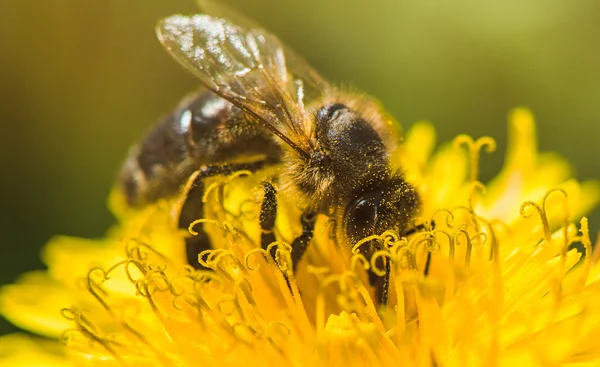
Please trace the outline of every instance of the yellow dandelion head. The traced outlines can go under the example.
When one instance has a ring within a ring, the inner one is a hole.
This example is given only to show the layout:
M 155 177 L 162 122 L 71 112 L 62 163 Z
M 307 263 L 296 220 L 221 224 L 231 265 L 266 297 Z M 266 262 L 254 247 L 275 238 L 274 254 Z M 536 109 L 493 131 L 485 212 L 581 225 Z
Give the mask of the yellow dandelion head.
M 301 230 L 295 198 L 280 197 L 275 242 L 266 250 L 261 249 L 256 189 L 269 173 L 239 172 L 231 176 L 212 179 L 205 194 L 206 216 L 191 224 L 188 232 L 177 230 L 176 216 L 182 200 L 165 200 L 136 212 L 126 209 L 117 191 L 110 200 L 120 223 L 99 241 L 59 237 L 46 246 L 43 256 L 49 271 L 27 274 L 16 284 L 4 287 L 0 299 L 1 313 L 17 325 L 63 342 L 65 349 L 34 347 L 13 336 L 1 339 L 0 358 L 28 363 L 33 358 L 48 365 L 153 366 L 327 366 L 488 366 L 593 365 L 600 362 L 600 319 L 596 311 L 600 305 L 600 269 L 593 260 L 587 219 L 580 217 L 593 208 L 600 197 L 598 182 L 579 182 L 569 177 L 569 166 L 557 155 L 537 153 L 534 121 L 528 110 L 516 109 L 509 118 L 509 142 L 505 164 L 501 172 L 486 185 L 478 181 L 479 158 L 482 151 L 494 152 L 496 142 L 487 136 L 476 140 L 462 135 L 435 151 L 435 131 L 429 123 L 417 123 L 407 134 L 404 144 L 394 153 L 394 160 L 422 195 L 422 209 L 414 225 L 424 229 L 404 238 L 390 230 L 368 238 L 349 248 L 335 243 L 329 219 L 319 215 L 314 239 L 295 273 L 292 269 L 290 243 Z M 197 226 L 204 226 L 216 247 L 198 255 L 205 270 L 195 270 L 185 262 L 184 237 L 196 234 Z M 388 305 L 379 305 L 367 278 L 367 269 L 381 276 L 389 269 L 391 276 Z M 382 247 L 369 260 L 358 251 L 368 241 L 378 241 Z

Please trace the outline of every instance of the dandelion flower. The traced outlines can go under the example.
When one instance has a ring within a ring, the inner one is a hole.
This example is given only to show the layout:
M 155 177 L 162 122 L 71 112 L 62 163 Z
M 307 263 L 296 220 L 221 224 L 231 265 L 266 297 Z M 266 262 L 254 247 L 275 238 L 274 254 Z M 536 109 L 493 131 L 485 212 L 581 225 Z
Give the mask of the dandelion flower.
M 569 165 L 557 155 L 537 152 L 534 121 L 529 111 L 517 108 L 509 118 L 509 142 L 504 169 L 485 186 L 478 179 L 480 151 L 494 151 L 493 139 L 461 136 L 434 152 L 435 135 L 431 124 L 417 123 L 407 134 L 404 145 L 393 155 L 422 195 L 423 205 L 419 220 L 424 230 L 401 239 L 391 231 L 376 236 L 385 246 L 368 261 L 361 255 L 335 245 L 329 234 L 327 218 L 318 217 L 315 238 L 295 274 L 291 271 L 289 243 L 300 230 L 294 198 L 282 198 L 276 226 L 278 241 L 273 252 L 259 249 L 256 189 L 265 176 L 242 173 L 213 180 L 206 195 L 207 215 L 192 226 L 203 225 L 213 239 L 216 248 L 199 255 L 204 265 L 211 270 L 195 270 L 185 263 L 184 235 L 175 228 L 179 200 L 164 200 L 140 211 L 126 210 L 117 192 L 110 199 L 120 223 L 99 241 L 58 236 L 44 248 L 43 258 L 49 270 L 26 274 L 13 285 L 4 286 L 0 298 L 0 310 L 9 321 L 44 338 L 11 335 L 0 338 L 0 360 L 12 366 L 327 366 L 559 366 L 600 366 L 600 267 L 594 261 L 587 220 L 581 217 L 595 206 L 600 196 L 598 182 L 579 182 L 569 177 Z M 381 274 L 377 259 L 387 259 L 391 265 L 391 283 L 388 307 L 378 305 L 366 278 L 366 268 Z

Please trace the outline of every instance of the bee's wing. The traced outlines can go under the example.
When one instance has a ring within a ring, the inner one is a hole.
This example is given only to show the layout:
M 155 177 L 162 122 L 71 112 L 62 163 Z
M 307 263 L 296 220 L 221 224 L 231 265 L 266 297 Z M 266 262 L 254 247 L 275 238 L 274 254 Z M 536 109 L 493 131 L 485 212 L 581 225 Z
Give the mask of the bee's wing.
M 304 85 L 306 96 L 310 99 L 311 96 L 320 97 L 321 92 L 328 87 L 328 83 L 300 56 L 295 53 L 288 47 L 283 45 L 284 54 L 286 59 L 286 67 L 290 73 L 304 81 Z M 246 15 L 241 13 L 221 0 L 196 0 L 203 13 L 216 17 L 226 19 L 233 23 L 248 29 L 262 29 L 260 25 Z
M 175 15 L 162 20 L 157 27 L 158 38 L 173 57 L 198 77 L 206 87 L 235 105 L 272 131 L 303 156 L 309 156 L 312 147 L 310 137 L 313 129 L 307 112 L 304 107 L 304 78 L 311 78 L 310 83 L 314 83 L 313 76 L 295 76 L 288 72 L 284 47 L 276 37 L 260 29 L 246 30 L 223 19 L 204 15 L 185 16 Z

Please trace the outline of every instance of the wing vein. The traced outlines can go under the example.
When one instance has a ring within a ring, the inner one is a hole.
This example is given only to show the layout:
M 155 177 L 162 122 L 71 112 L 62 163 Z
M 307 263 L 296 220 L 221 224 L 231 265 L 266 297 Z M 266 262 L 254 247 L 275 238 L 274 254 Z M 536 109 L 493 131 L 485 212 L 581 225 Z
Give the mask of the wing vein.
M 310 94 L 310 98 L 318 99 L 326 87 L 316 72 L 306 65 L 302 64 L 302 59 L 294 55 L 274 36 L 259 28 L 245 29 L 226 20 L 205 15 L 186 16 L 176 15 L 164 19 L 157 28 L 160 41 L 175 59 L 197 76 L 209 90 L 227 100 L 237 107 L 252 120 L 263 125 L 302 157 L 308 159 L 314 146 L 311 136 L 312 127 L 309 123 L 303 100 Z M 313 86 L 314 89 L 305 90 L 306 85 Z

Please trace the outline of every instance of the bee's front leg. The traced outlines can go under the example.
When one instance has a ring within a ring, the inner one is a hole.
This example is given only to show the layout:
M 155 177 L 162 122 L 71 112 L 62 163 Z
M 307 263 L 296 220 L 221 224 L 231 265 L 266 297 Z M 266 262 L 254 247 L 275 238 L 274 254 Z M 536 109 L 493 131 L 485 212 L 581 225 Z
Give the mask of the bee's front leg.
M 269 245 L 276 241 L 274 233 L 275 222 L 277 213 L 277 202 L 276 197 L 277 191 L 271 183 L 265 182 L 263 185 L 264 195 L 261 207 L 259 219 L 261 230 L 261 245 L 262 249 L 267 250 Z M 270 253 L 271 257 L 275 258 L 276 254 L 276 247 L 272 247 Z
M 260 214 L 261 240 L 261 247 L 266 250 L 270 244 L 276 241 L 274 233 L 275 222 L 277 213 L 277 203 L 276 198 L 277 192 L 271 183 L 265 182 L 263 185 L 264 193 L 264 197 L 262 202 Z M 312 211 L 306 211 L 301 218 L 302 232 L 292 243 L 292 248 L 291 257 L 294 271 L 296 271 L 298 264 L 305 252 L 313 236 L 316 216 Z M 270 253 L 271 257 L 275 258 L 276 254 L 276 247 L 272 247 Z
M 316 214 L 312 212 L 305 212 L 301 217 L 302 231 L 301 235 L 296 238 L 292 244 L 292 251 L 291 255 L 293 266 L 294 273 L 296 271 L 297 267 L 307 248 L 314 234 L 314 229 L 316 218 Z
M 410 235 L 420 232 L 428 230 L 433 231 L 435 228 L 435 222 L 431 221 L 429 225 L 429 227 L 422 223 L 405 232 L 402 236 L 407 237 Z M 426 261 L 424 268 L 423 273 L 426 277 L 429 273 L 429 269 L 431 264 L 432 256 L 431 252 L 427 252 L 427 256 Z
M 375 291 L 375 298 L 380 306 L 387 306 L 390 281 L 391 264 L 389 259 L 385 257 L 380 257 L 375 262 L 376 267 L 383 270 L 383 276 L 381 276 L 372 269 L 369 269 L 367 272 L 370 285 L 374 287 Z M 374 251 L 373 252 L 365 254 L 365 258 L 370 262 Z M 372 245 L 374 249 L 380 249 L 375 240 Z

